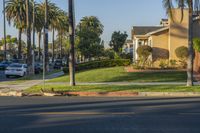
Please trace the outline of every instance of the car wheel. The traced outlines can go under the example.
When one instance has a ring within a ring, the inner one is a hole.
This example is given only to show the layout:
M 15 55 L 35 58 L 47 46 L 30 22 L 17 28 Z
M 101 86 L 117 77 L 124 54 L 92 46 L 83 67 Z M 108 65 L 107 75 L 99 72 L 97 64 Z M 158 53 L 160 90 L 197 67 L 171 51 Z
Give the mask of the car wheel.
M 25 71 L 21 77 L 24 77 L 26 75 Z

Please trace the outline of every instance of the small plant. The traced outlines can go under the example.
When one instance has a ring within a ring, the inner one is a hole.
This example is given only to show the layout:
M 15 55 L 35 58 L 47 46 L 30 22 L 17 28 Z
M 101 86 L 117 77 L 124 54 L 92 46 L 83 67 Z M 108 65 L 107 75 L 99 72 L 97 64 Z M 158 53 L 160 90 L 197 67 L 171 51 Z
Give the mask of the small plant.
M 170 66 L 174 68 L 177 66 L 177 61 L 175 60 L 170 60 Z
M 161 69 L 165 69 L 169 67 L 169 61 L 167 60 L 162 59 L 161 61 L 160 59 L 160 64 L 159 65 Z

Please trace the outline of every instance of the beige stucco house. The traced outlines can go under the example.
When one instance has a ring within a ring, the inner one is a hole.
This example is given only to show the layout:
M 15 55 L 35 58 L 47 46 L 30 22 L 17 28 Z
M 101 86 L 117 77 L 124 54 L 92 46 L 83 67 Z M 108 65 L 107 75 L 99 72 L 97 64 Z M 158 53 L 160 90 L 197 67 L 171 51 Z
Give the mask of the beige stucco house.
M 132 38 L 135 49 L 134 54 L 135 59 L 133 60 L 137 61 L 138 60 L 138 56 L 136 51 L 139 46 L 142 45 L 148 45 L 152 47 L 153 49 L 152 56 L 151 58 L 153 62 L 159 59 L 179 60 L 177 59 L 175 52 L 176 48 L 181 47 L 179 46 L 184 46 L 188 47 L 188 36 L 189 28 L 188 30 L 189 24 L 188 9 L 185 9 L 183 13 L 183 17 L 182 17 L 181 13 L 182 14 L 180 9 L 173 9 L 173 21 L 170 16 L 168 19 L 162 19 L 159 26 L 134 26 L 132 30 Z M 193 29 L 194 37 L 200 37 L 200 23 L 199 16 L 195 15 L 194 15 L 194 24 Z

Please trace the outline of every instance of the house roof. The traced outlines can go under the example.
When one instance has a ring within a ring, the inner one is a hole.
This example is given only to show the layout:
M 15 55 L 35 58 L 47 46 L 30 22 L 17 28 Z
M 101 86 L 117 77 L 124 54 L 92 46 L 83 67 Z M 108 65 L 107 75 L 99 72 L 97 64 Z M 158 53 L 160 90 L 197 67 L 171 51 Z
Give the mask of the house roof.
M 146 34 L 151 35 L 158 33 L 169 29 L 169 27 L 164 27 L 162 28 L 148 33 Z
M 134 26 L 133 29 L 133 34 L 136 35 L 146 35 L 147 33 L 155 31 L 163 28 L 163 26 Z

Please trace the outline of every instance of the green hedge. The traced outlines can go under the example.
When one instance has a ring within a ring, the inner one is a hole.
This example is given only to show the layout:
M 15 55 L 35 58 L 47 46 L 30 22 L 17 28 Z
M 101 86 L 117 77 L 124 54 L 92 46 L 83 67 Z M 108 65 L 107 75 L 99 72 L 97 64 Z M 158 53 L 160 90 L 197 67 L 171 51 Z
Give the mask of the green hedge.
M 131 64 L 131 61 L 127 59 L 118 59 L 116 60 L 109 60 L 93 61 L 87 62 L 85 63 L 77 64 L 76 69 L 76 71 L 86 70 L 90 69 L 103 68 L 109 67 L 122 66 L 127 66 Z M 64 70 L 63 71 L 66 73 L 68 73 L 68 68 L 66 67 L 62 69 Z

